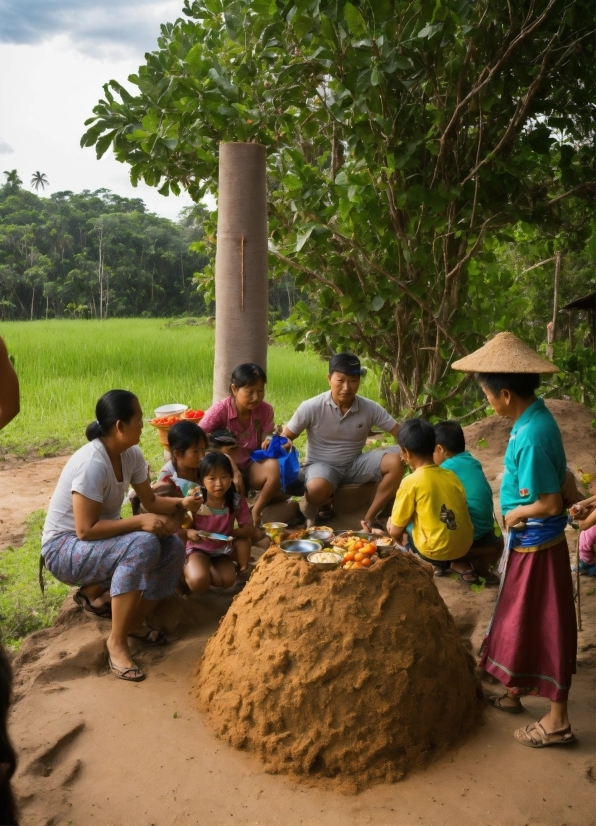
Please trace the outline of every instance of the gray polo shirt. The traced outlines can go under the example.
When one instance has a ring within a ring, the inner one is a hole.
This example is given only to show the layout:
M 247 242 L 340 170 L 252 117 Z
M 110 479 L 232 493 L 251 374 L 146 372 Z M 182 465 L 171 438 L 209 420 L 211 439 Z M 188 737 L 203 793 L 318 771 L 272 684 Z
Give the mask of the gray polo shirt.
M 384 432 L 390 432 L 397 424 L 396 420 L 391 416 L 377 403 L 364 397 L 356 396 L 350 408 L 343 416 L 338 406 L 332 399 L 331 390 L 302 402 L 287 425 L 288 430 L 297 435 L 307 430 L 307 459 L 308 463 L 321 462 L 335 466 L 343 466 L 348 464 L 360 455 L 373 424 Z

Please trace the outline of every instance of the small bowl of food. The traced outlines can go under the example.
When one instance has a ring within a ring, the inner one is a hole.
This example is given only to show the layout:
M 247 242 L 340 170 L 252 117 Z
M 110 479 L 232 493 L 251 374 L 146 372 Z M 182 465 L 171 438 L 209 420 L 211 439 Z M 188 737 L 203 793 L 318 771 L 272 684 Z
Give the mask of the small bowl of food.
M 342 560 L 342 556 L 339 554 L 332 551 L 317 551 L 309 554 L 308 555 L 306 560 L 320 570 L 332 570 L 337 568 L 340 564 Z
M 266 534 L 273 544 L 279 544 L 287 527 L 287 523 L 275 522 L 271 522 L 265 523 L 262 526 L 266 533 Z
M 395 550 L 396 545 L 390 537 L 386 536 L 380 536 L 373 541 L 377 548 L 377 553 L 380 558 L 384 558 L 388 557 L 393 550 Z
M 333 531 L 329 528 L 323 527 L 325 528 L 315 528 L 309 529 L 308 534 L 309 539 L 311 539 L 322 542 L 324 545 L 329 543 L 333 540 L 334 536 Z
M 322 543 L 313 540 L 301 539 L 297 539 L 295 540 L 289 540 L 281 543 L 280 547 L 283 552 L 289 555 L 300 556 L 304 557 L 312 553 L 322 550 Z

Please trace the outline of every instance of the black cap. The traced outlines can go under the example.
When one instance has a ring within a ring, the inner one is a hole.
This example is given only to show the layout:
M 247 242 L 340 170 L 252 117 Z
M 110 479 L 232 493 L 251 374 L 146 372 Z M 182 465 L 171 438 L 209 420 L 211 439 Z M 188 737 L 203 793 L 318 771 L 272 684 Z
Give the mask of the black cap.
M 358 357 L 350 353 L 337 353 L 329 360 L 329 375 L 335 372 L 339 372 L 348 375 L 363 375 L 366 371 L 362 368 Z

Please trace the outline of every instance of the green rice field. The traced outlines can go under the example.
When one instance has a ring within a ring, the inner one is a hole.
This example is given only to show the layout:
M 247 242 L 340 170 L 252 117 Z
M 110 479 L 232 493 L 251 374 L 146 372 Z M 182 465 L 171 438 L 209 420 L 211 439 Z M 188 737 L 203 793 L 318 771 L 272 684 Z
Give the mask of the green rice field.
M 8 454 L 46 456 L 78 448 L 85 442 L 85 425 L 93 420 L 96 400 L 107 390 L 115 388 L 129 389 L 137 394 L 147 418 L 152 417 L 154 409 L 160 405 L 177 402 L 205 410 L 211 404 L 214 348 L 214 329 L 205 325 L 193 325 L 159 319 L 116 319 L 107 321 L 61 320 L 1 323 L 0 331 L 14 360 L 21 387 L 21 414 L 0 433 L 0 458 Z M 325 362 L 312 352 L 296 352 L 288 345 L 275 345 L 269 348 L 266 398 L 274 405 L 277 423 L 286 422 L 301 401 L 327 389 Z M 157 431 L 147 425 L 140 445 L 153 470 L 158 470 L 163 455 L 158 440 Z M 361 393 L 378 401 L 376 378 L 371 376 L 363 380 Z M 244 360 L 239 350 L 238 363 Z

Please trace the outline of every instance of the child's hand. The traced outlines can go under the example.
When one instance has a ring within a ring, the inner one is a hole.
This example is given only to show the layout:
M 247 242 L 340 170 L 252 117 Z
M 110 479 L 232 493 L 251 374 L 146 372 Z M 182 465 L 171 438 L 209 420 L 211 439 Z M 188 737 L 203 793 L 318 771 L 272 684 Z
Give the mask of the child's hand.
M 201 493 L 197 488 L 197 492 L 189 495 L 185 497 L 181 500 L 183 508 L 192 512 L 195 513 L 200 509 L 203 503 L 203 499 Z
M 195 542 L 199 541 L 201 537 L 198 531 L 194 529 L 190 529 L 188 530 L 187 531 L 187 541 L 194 542 Z

